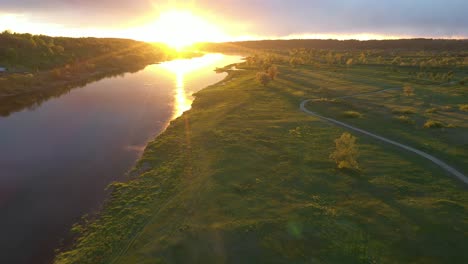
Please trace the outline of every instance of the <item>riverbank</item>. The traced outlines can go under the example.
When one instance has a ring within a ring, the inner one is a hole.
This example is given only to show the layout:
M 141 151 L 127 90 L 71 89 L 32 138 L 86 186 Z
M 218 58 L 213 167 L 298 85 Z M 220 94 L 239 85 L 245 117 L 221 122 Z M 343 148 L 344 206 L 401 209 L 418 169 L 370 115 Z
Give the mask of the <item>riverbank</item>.
M 99 69 L 93 69 L 82 72 L 76 72 L 73 74 L 67 74 L 59 78 L 54 74 L 55 70 L 37 73 L 33 75 L 24 74 L 18 77 L 21 78 L 12 77 L 13 80 L 8 80 L 1 84 L 4 89 L 0 89 L 0 116 L 6 116 L 30 107 L 36 107 L 54 97 L 58 97 L 69 92 L 73 89 L 86 86 L 88 84 L 107 78 L 119 76 L 129 73 L 134 73 L 143 69 L 147 66 L 153 64 L 180 58 L 185 58 L 185 59 L 197 57 L 203 55 L 200 53 L 186 53 L 175 55 L 162 55 L 158 58 L 147 58 L 144 60 L 139 60 L 131 64 L 125 63 L 121 64 L 116 62 L 110 64 L 116 64 L 122 66 L 116 66 L 108 65 Z M 8 90 L 14 91 L 11 94 Z
M 82 87 L 90 83 L 109 77 L 119 76 L 128 73 L 134 73 L 143 69 L 148 65 L 179 58 L 190 58 L 202 55 L 197 52 L 178 52 L 162 44 L 152 44 L 127 39 L 75 38 L 52 37 L 41 35 L 20 34 L 5 32 L 0 35 L 0 53 L 11 54 L 0 58 L 0 66 L 5 69 L 0 75 L 0 116 L 7 116 L 12 113 L 30 107 L 36 107 L 51 98 L 59 96 L 77 87 Z
M 418 262 L 441 263 L 462 263 L 468 259 L 468 255 L 464 249 L 468 198 L 465 188 L 429 162 L 358 135 L 361 173 L 338 170 L 328 157 L 334 146 L 334 141 L 344 130 L 302 113 L 297 106 L 304 99 L 342 92 L 343 81 L 347 89 L 368 91 L 368 87 L 362 85 L 362 71 L 339 68 L 340 73 L 351 78 L 338 77 L 337 68 L 291 67 L 284 64 L 279 66 L 280 75 L 277 80 L 264 87 L 254 82 L 258 68 L 244 65 L 237 66 L 242 71 L 230 71 L 226 79 L 197 93 L 191 109 L 172 122 L 165 132 L 148 144 L 141 159 L 131 173 L 130 181 L 111 184 L 112 197 L 105 206 L 99 218 L 73 227 L 78 236 L 76 246 L 57 255 L 56 263 L 255 263 L 289 262 L 302 263 L 313 261 L 332 263 L 399 263 Z M 444 152 L 448 156 L 466 155 L 457 146 Z M 417 131 L 421 141 L 433 137 L 430 133 Z M 376 75 L 367 67 L 355 67 L 369 71 L 364 78 Z M 326 111 L 333 111 L 333 104 Z M 396 81 L 389 77 L 386 81 Z
M 0 248 L 4 249 L 0 254 L 0 263 L 51 263 L 56 248 L 70 245 L 67 239 L 71 227 L 85 214 L 94 215 L 109 194 L 105 189 L 112 181 L 125 181 L 125 175 L 140 157 L 147 143 L 164 130 L 171 120 L 189 108 L 193 99 L 191 94 L 225 78 L 226 74 L 218 74 L 212 70 L 216 67 L 241 61 L 241 57 L 216 54 L 207 54 L 201 57 L 174 60 L 151 65 L 138 72 L 100 80 L 51 99 L 34 108 L 14 113 L 7 117 L 0 117 L 0 149 L 5 150 L 0 152 L 0 208 L 9 213 L 0 219 Z
M 69 70 L 73 67 L 58 68 L 48 71 L 39 72 L 34 74 L 12 74 L 4 75 L 3 80 L 0 76 L 0 106 L 0 116 L 7 116 L 13 113 L 29 107 L 36 107 L 51 98 L 60 96 L 75 88 L 82 87 L 86 85 L 106 78 L 118 76 L 128 73 L 134 73 L 140 71 L 149 65 L 179 58 L 191 58 L 203 55 L 200 53 L 168 54 L 161 53 L 159 56 L 150 56 L 143 59 L 141 58 L 130 63 L 119 60 L 111 62 L 106 62 L 106 66 L 95 68 L 76 70 Z

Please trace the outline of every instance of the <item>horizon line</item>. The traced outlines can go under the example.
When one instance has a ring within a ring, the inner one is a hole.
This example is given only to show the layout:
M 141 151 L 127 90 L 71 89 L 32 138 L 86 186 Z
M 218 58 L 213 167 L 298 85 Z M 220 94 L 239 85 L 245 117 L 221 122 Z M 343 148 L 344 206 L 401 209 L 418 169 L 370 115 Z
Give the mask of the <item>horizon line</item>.
M 268 37 L 262 38 L 258 36 L 248 36 L 235 38 L 231 40 L 209 41 L 198 41 L 193 44 L 208 43 L 234 43 L 243 42 L 266 41 L 280 41 L 303 40 L 317 40 L 324 41 L 322 40 L 345 41 L 356 41 L 360 42 L 373 41 L 417 40 L 444 40 L 463 41 L 467 41 L 468 37 L 429 37 L 431 36 L 417 37 L 405 36 L 399 37 L 389 36 L 388 38 L 382 37 L 368 38 L 362 39 L 350 37 L 344 37 L 342 38 L 338 37 L 334 38 L 334 37 L 327 38 L 327 37 L 319 38 L 311 36 L 309 37 L 304 36 L 304 37 L 297 36 L 291 35 L 293 36 L 277 37 Z M 8 29 L 4 29 L 1 33 L 5 32 L 9 32 L 11 34 L 29 34 L 35 36 L 64 37 L 62 38 L 86 38 L 109 39 L 127 39 L 144 42 L 151 43 L 164 43 L 164 41 L 154 41 L 144 40 L 136 38 L 129 38 L 114 36 L 101 36 L 103 37 L 95 36 L 72 36 L 58 35 L 38 34 L 26 32 L 18 32 Z M 362 34 L 352 34 L 358 36 Z M 348 34 L 342 34 L 345 36 Z

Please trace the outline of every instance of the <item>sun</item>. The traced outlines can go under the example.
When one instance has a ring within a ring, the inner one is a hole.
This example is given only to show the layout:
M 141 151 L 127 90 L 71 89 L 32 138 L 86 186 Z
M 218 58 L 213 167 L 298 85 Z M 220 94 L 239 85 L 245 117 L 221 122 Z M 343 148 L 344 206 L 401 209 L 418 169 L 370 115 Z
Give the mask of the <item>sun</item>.
M 201 42 L 222 41 L 225 36 L 221 30 L 213 24 L 210 23 L 201 17 L 196 15 L 189 11 L 175 10 L 162 12 L 154 25 L 155 34 L 159 34 L 155 37 L 160 41 L 178 50 L 186 48 L 197 42 Z

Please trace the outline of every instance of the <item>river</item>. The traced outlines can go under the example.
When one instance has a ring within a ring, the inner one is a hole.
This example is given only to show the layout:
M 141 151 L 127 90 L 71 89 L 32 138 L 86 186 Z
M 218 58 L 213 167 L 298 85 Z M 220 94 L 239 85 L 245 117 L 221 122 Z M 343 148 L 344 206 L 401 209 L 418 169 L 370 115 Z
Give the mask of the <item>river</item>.
M 97 211 L 106 197 L 105 187 L 113 181 L 125 180 L 125 174 L 140 156 L 147 142 L 162 132 L 172 120 L 190 108 L 193 98 L 191 94 L 226 77 L 226 73 L 215 73 L 214 68 L 242 61 L 241 57 L 218 54 L 208 54 L 197 58 L 176 60 L 148 66 L 139 72 L 100 80 L 46 101 L 36 107 L 13 113 L 0 119 L 0 263 L 49 263 L 53 258 L 54 250 L 67 240 L 71 226 L 85 214 Z

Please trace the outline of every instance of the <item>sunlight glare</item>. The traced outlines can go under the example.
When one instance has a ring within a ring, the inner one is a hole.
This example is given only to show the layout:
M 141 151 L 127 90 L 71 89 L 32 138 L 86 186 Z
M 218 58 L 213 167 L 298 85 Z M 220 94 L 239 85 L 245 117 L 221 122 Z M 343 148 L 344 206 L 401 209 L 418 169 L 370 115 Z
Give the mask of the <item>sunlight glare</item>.
M 213 67 L 216 62 L 223 59 L 223 54 L 208 54 L 202 57 L 199 57 L 188 60 L 186 59 L 182 59 L 170 61 L 160 64 L 159 66 L 173 74 L 175 77 L 176 90 L 174 95 L 175 103 L 173 113 L 173 118 L 180 116 L 184 112 L 190 109 L 193 99 L 192 95 L 187 90 L 186 83 L 186 79 L 196 75 L 198 71 L 202 71 L 209 67 Z
M 212 41 L 222 41 L 225 37 L 221 30 L 214 25 L 209 23 L 203 18 L 188 11 L 173 10 L 162 13 L 157 21 L 155 22 L 154 27 L 158 40 L 178 50 L 185 48 L 197 42 Z

